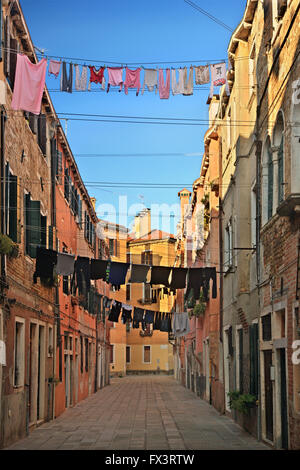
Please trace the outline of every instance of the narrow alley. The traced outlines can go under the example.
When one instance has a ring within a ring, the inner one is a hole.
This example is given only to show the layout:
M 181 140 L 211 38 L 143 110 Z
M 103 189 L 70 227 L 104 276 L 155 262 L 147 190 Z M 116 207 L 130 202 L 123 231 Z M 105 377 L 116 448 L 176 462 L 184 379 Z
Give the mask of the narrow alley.
M 214 408 L 175 381 L 172 377 L 150 375 L 148 376 L 130 376 L 112 379 L 111 384 L 66 411 L 58 418 L 37 428 L 27 437 L 10 446 L 7 450 L 154 450 L 268 450 L 269 448 L 255 439 L 227 417 L 218 413 Z

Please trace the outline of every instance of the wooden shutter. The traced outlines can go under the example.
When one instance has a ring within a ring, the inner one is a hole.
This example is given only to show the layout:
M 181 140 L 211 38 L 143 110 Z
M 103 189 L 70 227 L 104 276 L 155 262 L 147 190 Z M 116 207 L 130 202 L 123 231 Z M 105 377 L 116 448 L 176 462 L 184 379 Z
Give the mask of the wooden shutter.
M 278 153 L 278 203 L 282 202 L 284 198 L 284 184 L 283 186 L 284 181 L 284 177 L 283 173 L 284 169 L 284 161 L 283 142 L 283 137 L 282 137 Z
M 79 219 L 79 225 L 81 229 L 82 227 L 82 200 L 80 199 L 80 195 L 78 195 L 78 205 L 79 211 L 78 215 Z
M 11 38 L 10 41 L 10 45 L 11 49 L 10 54 L 10 60 L 9 77 L 11 89 L 13 92 L 14 87 L 17 59 L 17 55 L 16 51 L 18 50 L 18 41 L 15 39 Z
M 273 212 L 273 160 L 271 148 L 269 146 L 268 151 L 268 219 L 272 218 Z
M 8 232 L 8 222 L 9 194 L 9 176 L 10 174 L 9 163 L 6 163 L 5 168 L 5 212 L 4 217 L 5 221 L 6 235 Z
M 49 249 L 53 249 L 54 235 L 54 229 L 53 231 L 54 227 L 53 226 L 49 226 L 48 229 L 48 247 Z
M 47 229 L 47 217 L 41 215 L 41 245 L 43 248 L 47 248 L 47 240 L 48 236 Z
M 44 114 L 40 114 L 38 120 L 38 142 L 41 150 L 44 155 L 46 155 L 47 151 L 47 142 L 46 123 L 46 115 Z
M 142 252 L 141 255 L 141 264 L 145 264 L 145 252 Z
M 22 222 L 22 218 L 21 214 L 22 208 L 22 194 L 23 194 L 21 186 L 19 182 L 19 178 L 17 178 L 17 238 L 16 243 L 21 243 Z
M 238 357 L 239 363 L 239 390 L 242 394 L 243 392 L 243 382 L 244 384 L 243 375 L 243 330 L 242 328 L 238 330 L 239 351 L 239 359 Z
M 9 218 L 8 223 L 9 221 L 9 227 L 8 236 L 15 242 L 19 241 L 18 240 L 17 233 L 17 219 L 18 209 L 17 211 L 18 205 L 18 192 L 17 177 L 13 175 L 10 175 L 9 180 Z
M 36 256 L 36 248 L 41 245 L 41 220 L 40 205 L 40 201 L 31 201 L 30 206 L 30 240 L 29 255 L 33 258 L 37 257 Z
M 37 134 L 38 132 L 38 119 L 37 115 L 30 113 L 29 114 L 29 126 L 31 130 L 34 134 Z
M 4 27 L 4 73 L 7 78 L 9 74 L 10 64 L 10 24 L 8 16 L 5 18 Z
M 258 324 L 252 324 L 249 331 L 250 335 L 250 393 L 258 397 L 258 362 L 259 358 L 258 353 Z
M 57 176 L 61 176 L 62 174 L 62 151 L 61 153 L 58 149 L 57 151 L 57 155 L 56 162 L 57 162 L 56 173 Z
M 264 0 L 263 6 L 264 10 L 264 27 L 265 43 L 270 43 L 273 35 L 273 5 L 272 7 L 273 0 Z
M 3 56 L 2 52 L 3 40 L 3 17 L 2 4 L 2 0 L 0 0 L 0 63 L 2 60 Z
M 65 168 L 64 185 L 64 196 L 67 201 L 69 201 L 69 190 L 70 192 L 69 183 L 69 172 L 68 168 Z

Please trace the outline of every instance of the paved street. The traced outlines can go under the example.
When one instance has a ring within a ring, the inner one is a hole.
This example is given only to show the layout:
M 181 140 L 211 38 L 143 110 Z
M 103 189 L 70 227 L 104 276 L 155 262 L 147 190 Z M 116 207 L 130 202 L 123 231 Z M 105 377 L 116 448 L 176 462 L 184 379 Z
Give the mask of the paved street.
M 35 429 L 28 437 L 7 448 L 11 450 L 86 450 L 156 450 L 179 450 L 183 449 L 192 450 L 248 450 L 269 449 L 244 431 L 229 418 L 222 416 L 212 407 L 179 384 L 172 377 L 144 376 L 112 379 L 111 384 L 67 411 L 60 417 Z

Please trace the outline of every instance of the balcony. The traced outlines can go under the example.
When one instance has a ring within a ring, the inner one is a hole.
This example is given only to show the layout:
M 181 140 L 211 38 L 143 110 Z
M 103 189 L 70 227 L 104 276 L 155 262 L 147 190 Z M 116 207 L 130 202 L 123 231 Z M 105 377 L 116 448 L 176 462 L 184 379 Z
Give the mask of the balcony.
M 276 213 L 280 216 L 290 216 L 294 214 L 295 213 L 299 214 L 300 212 L 300 194 L 298 193 L 293 193 L 295 194 L 290 194 L 278 207 Z

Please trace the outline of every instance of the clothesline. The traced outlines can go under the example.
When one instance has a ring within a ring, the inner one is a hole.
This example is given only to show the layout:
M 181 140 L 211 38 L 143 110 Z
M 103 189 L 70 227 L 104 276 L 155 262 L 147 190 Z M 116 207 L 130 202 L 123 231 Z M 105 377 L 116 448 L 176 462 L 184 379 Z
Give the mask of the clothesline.
M 79 65 L 70 63 L 67 73 L 67 62 L 50 60 L 48 74 L 53 75 L 57 78 L 60 73 L 60 90 L 71 94 L 73 90 L 73 69 L 75 76 L 75 90 L 82 91 L 90 90 L 92 83 L 100 85 L 104 91 L 107 82 L 106 92 L 108 93 L 111 87 L 118 87 L 120 93 L 123 88 L 126 95 L 129 89 L 135 89 L 138 97 L 140 90 L 143 96 L 145 89 L 159 94 L 159 99 L 169 99 L 171 91 L 173 96 L 178 95 L 189 96 L 193 95 L 194 80 L 196 85 L 203 85 L 211 83 L 209 98 L 213 96 L 214 87 L 225 85 L 227 95 L 230 94 L 227 78 L 227 71 L 225 61 L 219 64 L 190 66 L 188 71 L 187 67 L 174 69 L 150 68 L 139 67 L 133 70 L 125 66 L 125 80 L 123 76 L 124 67 L 111 67 L 101 66 L 97 69 L 93 66 L 83 66 L 80 73 Z M 48 61 L 44 58 L 37 64 L 33 64 L 27 56 L 22 54 L 17 54 L 17 60 L 12 102 L 12 110 L 21 110 L 40 115 L 42 96 L 44 91 Z M 140 74 L 144 69 L 144 78 L 142 86 Z M 91 74 L 88 81 L 88 68 Z

